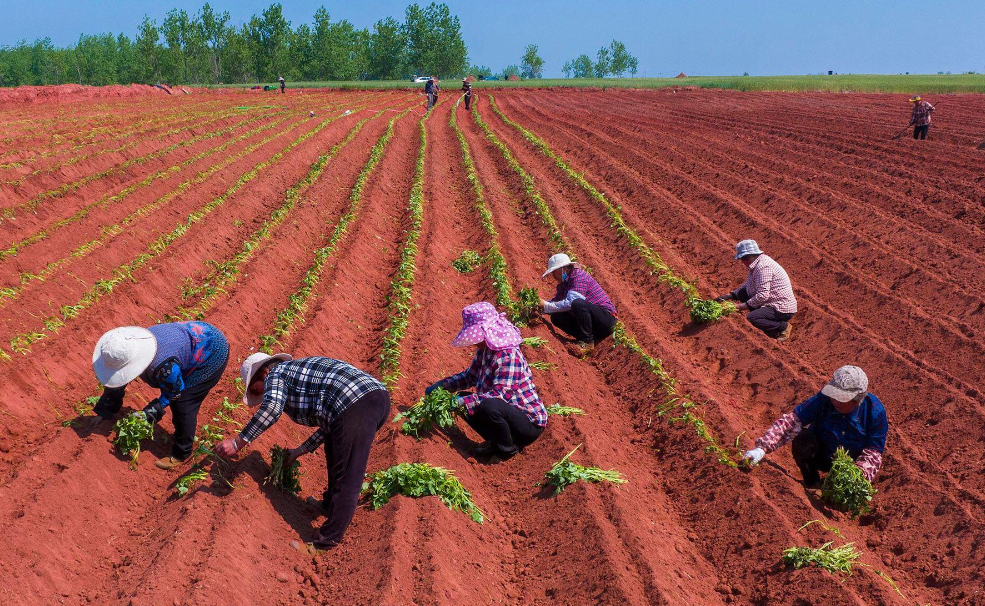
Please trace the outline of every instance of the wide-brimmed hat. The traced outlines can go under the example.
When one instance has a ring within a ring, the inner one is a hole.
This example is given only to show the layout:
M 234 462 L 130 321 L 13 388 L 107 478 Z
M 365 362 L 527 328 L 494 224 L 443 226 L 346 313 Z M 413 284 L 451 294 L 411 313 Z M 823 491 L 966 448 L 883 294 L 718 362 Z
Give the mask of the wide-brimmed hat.
M 740 259 L 745 256 L 756 254 L 763 254 L 755 240 L 748 239 L 739 242 L 736 246 L 736 252 L 735 259 Z
M 922 100 L 922 97 L 918 95 L 914 96 L 909 99 L 909 102 L 918 102 Z
M 830 398 L 842 403 L 846 403 L 863 394 L 867 393 L 868 383 L 867 377 L 863 370 L 857 366 L 847 365 L 836 370 L 832 379 L 821 389 L 822 393 Z
M 452 347 L 464 347 L 485 342 L 489 348 L 497 351 L 520 346 L 522 339 L 519 330 L 505 317 L 505 313 L 499 313 L 492 304 L 485 302 L 478 302 L 465 307 L 462 312 L 463 327 L 452 342 Z
M 263 396 L 255 396 L 249 392 L 249 387 L 254 375 L 268 362 L 271 360 L 289 361 L 293 359 L 291 355 L 284 353 L 279 353 L 272 356 L 261 352 L 257 352 L 247 357 L 243 362 L 241 366 L 241 377 L 246 390 L 244 393 L 243 402 L 250 406 L 257 405 Z
M 116 388 L 125 385 L 139 376 L 152 363 L 157 351 L 157 341 L 153 334 L 145 328 L 133 326 L 114 328 L 107 332 L 98 340 L 93 352 L 92 361 L 93 368 L 98 379 L 105 387 Z
M 547 270 L 542 275 L 542 279 L 554 271 L 572 264 L 570 257 L 566 254 L 562 253 L 558 253 L 549 258 Z

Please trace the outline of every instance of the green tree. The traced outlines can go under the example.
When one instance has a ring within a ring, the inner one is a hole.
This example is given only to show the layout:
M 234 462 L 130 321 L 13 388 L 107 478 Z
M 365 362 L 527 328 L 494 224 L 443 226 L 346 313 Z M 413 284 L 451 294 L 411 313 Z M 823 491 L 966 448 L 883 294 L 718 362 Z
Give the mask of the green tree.
M 628 71 L 633 75 L 637 73 L 638 63 L 637 58 L 630 54 L 623 43 L 614 39 L 609 46 L 611 61 L 609 69 L 609 73 L 617 76 L 621 76 Z
M 160 63 L 161 48 L 159 44 L 160 33 L 155 21 L 145 15 L 143 20 L 138 30 L 138 36 L 136 40 L 136 52 L 139 63 L 137 72 L 139 79 L 147 83 L 156 82 L 161 79 Z
M 382 80 L 393 80 L 400 79 L 408 75 L 407 60 L 407 37 L 403 27 L 399 22 L 390 16 L 375 23 L 369 39 L 369 73 L 372 78 Z
M 591 78 L 594 74 L 594 66 L 589 56 L 583 54 L 564 64 L 563 70 L 565 77 L 584 78 Z
M 217 14 L 207 1 L 201 10 L 198 19 L 201 25 L 201 37 L 208 51 L 208 61 L 213 83 L 219 83 L 222 77 L 223 65 L 223 55 L 228 45 L 230 30 L 227 24 L 230 20 L 230 13 L 226 11 Z
M 187 49 L 191 26 L 187 11 L 177 9 L 173 9 L 167 13 L 161 27 L 161 32 L 167 46 L 164 56 L 163 75 L 167 82 L 188 82 L 188 64 Z
M 288 66 L 283 74 L 287 80 L 298 80 L 313 79 L 313 34 L 311 28 L 306 24 L 301 24 L 295 30 L 291 32 L 288 53 Z
M 281 3 L 274 3 L 264 10 L 261 17 L 253 16 L 245 27 L 245 33 L 256 74 L 257 81 L 263 81 L 274 80 L 282 74 L 286 66 L 288 46 L 291 33 L 290 24 L 283 15 L 283 9 Z
M 604 78 L 610 73 L 611 67 L 611 52 L 607 47 L 603 47 L 598 50 L 594 67 L 594 75 L 598 78 Z
M 528 79 L 537 79 L 542 78 L 544 61 L 538 54 L 538 45 L 530 44 L 526 46 L 521 62 L 521 73 L 523 78 Z
M 493 75 L 492 71 L 489 67 L 482 65 L 472 65 L 468 70 L 469 74 L 482 79 Z
M 506 80 L 511 76 L 515 75 L 519 77 L 521 72 L 521 68 L 514 64 L 512 64 L 505 67 L 501 75 L 501 79 Z
M 408 41 L 408 63 L 418 74 L 451 77 L 463 74 L 468 66 L 467 49 L 461 34 L 461 25 L 457 16 L 451 15 L 450 10 L 446 4 L 432 3 L 422 10 L 416 2 L 407 7 L 405 14 L 405 30 Z

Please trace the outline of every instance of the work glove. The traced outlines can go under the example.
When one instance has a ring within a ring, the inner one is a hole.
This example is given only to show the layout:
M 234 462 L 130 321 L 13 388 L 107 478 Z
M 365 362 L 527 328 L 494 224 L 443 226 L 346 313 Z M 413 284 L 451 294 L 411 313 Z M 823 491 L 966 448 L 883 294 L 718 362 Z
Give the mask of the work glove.
M 161 405 L 158 398 L 155 398 L 148 403 L 142 411 L 146 417 L 147 420 L 153 425 L 160 421 L 164 415 L 164 409 Z
M 93 409 L 94 413 L 105 419 L 109 419 L 119 412 L 123 402 L 125 390 L 121 388 L 106 388 L 100 396 Z
M 757 447 L 744 453 L 743 460 L 747 462 L 751 466 L 757 465 L 765 456 L 765 450 Z
M 440 387 L 439 383 L 437 382 L 436 382 L 425 389 L 425 396 L 429 395 L 435 390 Z

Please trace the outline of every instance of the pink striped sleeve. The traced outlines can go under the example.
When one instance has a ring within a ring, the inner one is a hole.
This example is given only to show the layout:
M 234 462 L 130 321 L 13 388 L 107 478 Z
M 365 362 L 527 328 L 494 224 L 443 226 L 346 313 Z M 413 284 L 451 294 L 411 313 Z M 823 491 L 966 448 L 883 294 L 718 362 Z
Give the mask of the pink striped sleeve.
M 766 453 L 770 453 L 793 440 L 803 429 L 802 423 L 795 413 L 791 412 L 779 418 L 767 431 L 764 436 L 756 440 L 756 446 L 763 449 Z
M 869 482 L 873 481 L 881 466 L 882 462 L 882 455 L 878 450 L 872 449 L 865 449 L 855 462 L 862 471 L 864 476 Z

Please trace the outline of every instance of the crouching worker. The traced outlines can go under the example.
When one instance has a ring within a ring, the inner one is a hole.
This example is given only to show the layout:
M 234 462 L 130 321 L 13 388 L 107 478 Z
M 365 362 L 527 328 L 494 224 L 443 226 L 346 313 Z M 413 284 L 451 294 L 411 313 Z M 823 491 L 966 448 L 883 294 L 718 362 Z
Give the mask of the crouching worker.
M 520 349 L 521 337 L 519 330 L 487 301 L 468 305 L 462 312 L 463 327 L 451 343 L 453 347 L 476 346 L 476 353 L 470 365 L 466 370 L 441 380 L 429 387 L 426 393 L 440 387 L 450 391 L 474 389 L 474 393 L 459 397 L 466 421 L 486 442 L 474 452 L 481 455 L 492 455 L 494 461 L 509 458 L 534 441 L 543 433 L 547 423 L 547 412 L 536 391 L 530 369 Z
M 788 274 L 778 262 L 762 252 L 755 240 L 743 240 L 736 245 L 735 259 L 740 260 L 748 269 L 747 279 L 743 285 L 730 293 L 716 298 L 716 301 L 733 300 L 738 301 L 736 306 L 739 310 L 748 312 L 747 319 L 751 324 L 773 338 L 781 342 L 788 339 L 791 331 L 790 321 L 797 312 L 797 303 Z
M 110 330 L 99 339 L 93 353 L 93 368 L 98 379 L 104 386 L 104 391 L 94 408 L 95 417 L 93 425 L 116 416 L 122 406 L 126 385 L 138 377 L 162 393 L 142 410 L 153 425 L 161 420 L 169 407 L 172 411 L 175 432 L 171 456 L 157 461 L 156 466 L 163 469 L 173 469 L 192 454 L 199 410 L 210 390 L 218 383 L 228 362 L 229 348 L 227 340 L 218 329 L 204 322 L 192 321 L 156 325 L 146 328 L 130 326 Z
M 876 397 L 868 392 L 868 378 L 860 367 L 844 366 L 835 371 L 833 378 L 815 395 L 775 422 L 763 437 L 756 440 L 756 448 L 745 453 L 744 459 L 754 465 L 782 445 L 792 442 L 792 454 L 808 487 L 815 486 L 820 480 L 819 472 L 829 472 L 835 452 L 840 445 L 854 459 L 868 481 L 872 482 L 881 466 L 888 429 L 888 423 L 884 407 Z
M 344 362 L 324 357 L 311 357 L 294 360 L 287 354 L 270 355 L 255 352 L 241 365 L 241 375 L 245 386 L 244 403 L 251 407 L 259 405 L 259 409 L 238 435 L 217 444 L 216 453 L 229 457 L 256 439 L 285 413 L 298 424 L 318 428 L 303 444 L 289 451 L 284 465 L 289 466 L 300 456 L 314 451 L 324 443 L 327 464 L 328 482 L 321 506 L 327 516 L 315 542 L 295 545 L 303 552 L 312 554 L 339 544 L 355 512 L 375 434 L 387 419 L 390 411 L 390 396 L 382 383 L 370 375 Z
M 577 264 L 573 263 L 567 254 L 554 254 L 548 261 L 548 267 L 542 278 L 552 275 L 558 283 L 555 295 L 550 301 L 540 300 L 544 313 L 550 315 L 552 324 L 560 330 L 575 338 L 575 342 L 569 348 L 572 354 L 580 357 L 593 353 L 595 344 L 607 337 L 612 333 L 616 323 L 616 311 L 609 297 L 595 279 Z

